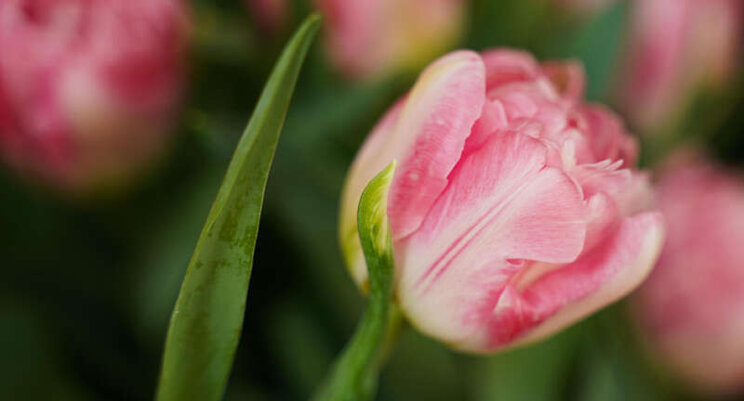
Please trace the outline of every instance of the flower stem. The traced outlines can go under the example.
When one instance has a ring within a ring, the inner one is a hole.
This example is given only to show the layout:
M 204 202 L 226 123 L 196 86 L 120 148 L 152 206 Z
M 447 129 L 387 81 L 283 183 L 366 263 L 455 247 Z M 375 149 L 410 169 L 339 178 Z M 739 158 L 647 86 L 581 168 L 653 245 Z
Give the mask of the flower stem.
M 313 397 L 312 401 L 362 401 L 371 399 L 375 394 L 380 369 L 391 349 L 399 327 L 400 313 L 392 303 L 395 272 L 391 237 L 386 215 L 387 193 L 394 170 L 394 162 L 374 178 L 363 192 L 360 202 L 357 219 L 360 239 L 368 268 L 370 289 L 368 306 L 357 327 L 355 333 L 334 364 L 329 375 Z

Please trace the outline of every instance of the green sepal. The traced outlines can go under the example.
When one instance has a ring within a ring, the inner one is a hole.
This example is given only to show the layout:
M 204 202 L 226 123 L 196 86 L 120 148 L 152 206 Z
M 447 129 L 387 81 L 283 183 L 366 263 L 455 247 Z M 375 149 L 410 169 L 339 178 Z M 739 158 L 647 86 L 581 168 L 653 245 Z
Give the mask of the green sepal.
M 336 361 L 329 375 L 312 400 L 317 401 L 362 401 L 371 399 L 376 392 L 377 384 L 380 368 L 388 350 L 392 321 L 398 318 L 392 303 L 395 274 L 392 241 L 387 216 L 387 196 L 395 169 L 395 161 L 374 177 L 362 193 L 357 214 L 358 232 L 368 269 L 370 286 L 368 306 L 357 327 L 353 336 Z

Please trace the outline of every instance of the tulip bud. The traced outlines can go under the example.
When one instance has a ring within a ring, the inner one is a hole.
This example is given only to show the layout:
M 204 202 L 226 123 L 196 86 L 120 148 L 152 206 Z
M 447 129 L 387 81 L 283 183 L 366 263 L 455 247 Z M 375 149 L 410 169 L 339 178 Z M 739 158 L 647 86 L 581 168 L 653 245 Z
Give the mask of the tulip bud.
M 744 247 L 744 179 L 696 156 L 685 155 L 678 157 L 667 165 L 658 181 L 658 205 L 665 216 L 668 226 L 668 237 L 656 268 L 632 300 L 635 311 L 653 350 L 675 372 L 703 391 L 711 393 L 730 393 L 744 390 Z
M 340 242 L 353 278 L 363 289 L 368 278 L 355 227 L 356 207 L 365 184 L 393 159 L 399 162 L 390 189 L 387 211 L 392 235 L 397 278 L 396 297 L 403 312 L 419 330 L 465 351 L 488 352 L 545 337 L 627 294 L 645 278 L 656 259 L 664 231 L 659 213 L 649 210 L 651 195 L 647 177 L 634 168 L 637 147 L 616 115 L 604 107 L 583 102 L 583 69 L 574 62 L 539 64 L 528 54 L 511 50 L 494 50 L 479 54 L 469 51 L 456 51 L 437 60 L 424 71 L 410 92 L 392 107 L 373 130 L 357 156 L 349 172 L 342 199 L 340 222 Z
M 185 6 L 178 0 L 119 0 L 113 1 L 65 0 L 3 0 L 0 4 L 0 135 L 0 151 L 5 161 L 22 174 L 39 179 L 60 190 L 78 194 L 105 188 L 115 188 L 131 180 L 156 159 L 170 138 L 170 132 L 182 93 L 187 25 Z
M 627 60 L 621 90 L 621 100 L 633 121 L 644 131 L 657 131 L 672 123 L 684 113 L 686 106 L 699 90 L 719 88 L 732 77 L 742 44 L 744 15 L 744 4 L 739 0 L 636 0 L 632 4 L 630 32 L 628 41 Z
M 328 51 L 333 62 L 340 71 L 349 77 L 359 79 L 368 78 L 399 70 L 416 70 L 454 45 L 462 31 L 465 6 L 465 0 L 315 0 L 316 7 L 324 14 L 326 35 L 325 40 Z

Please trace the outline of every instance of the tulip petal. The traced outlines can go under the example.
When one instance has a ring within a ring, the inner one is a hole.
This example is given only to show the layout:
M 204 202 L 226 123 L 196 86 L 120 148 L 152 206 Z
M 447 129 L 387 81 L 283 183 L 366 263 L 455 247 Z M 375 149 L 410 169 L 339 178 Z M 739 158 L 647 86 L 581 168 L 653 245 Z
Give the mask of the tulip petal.
M 483 345 L 478 332 L 483 330 L 484 319 L 488 317 L 500 291 L 511 276 L 516 274 L 521 259 L 537 260 L 553 263 L 567 263 L 577 259 L 582 249 L 586 228 L 585 209 L 579 188 L 560 170 L 545 166 L 547 150 L 539 140 L 510 131 L 493 135 L 487 143 L 472 153 L 465 156 L 452 173 L 449 186 L 435 204 L 420 229 L 404 241 L 396 244 L 396 257 L 400 276 L 398 296 L 404 311 L 412 322 L 422 331 L 466 349 L 477 349 Z
M 460 157 L 465 142 L 485 103 L 484 68 L 479 56 L 471 51 L 456 51 L 440 59 L 423 72 L 412 91 L 397 102 L 385 115 L 366 140 L 349 172 L 341 201 L 340 238 L 347 264 L 356 283 L 364 285 L 367 277 L 367 271 L 356 232 L 356 210 L 363 189 L 376 172 L 381 170 L 393 160 L 401 160 L 392 185 L 388 210 L 393 238 L 401 237 L 418 226 L 436 198 L 448 183 L 446 178 Z
M 577 103 L 581 101 L 583 97 L 585 89 L 585 72 L 582 64 L 577 61 L 565 61 L 561 62 L 548 62 L 542 64 L 542 70 L 547 76 L 563 98 L 572 103 Z
M 618 169 L 621 161 L 610 163 L 608 159 L 598 163 L 578 166 L 571 170 L 571 175 L 582 187 L 585 197 L 589 198 L 598 193 L 602 193 L 612 198 L 621 216 L 630 216 L 640 212 L 650 210 L 653 203 L 653 192 L 648 174 L 644 172 L 640 172 L 627 169 Z
M 494 132 L 506 129 L 509 123 L 505 108 L 500 101 L 487 101 L 484 104 L 483 110 L 480 117 L 475 123 L 472 129 L 471 134 L 467 139 L 463 153 L 468 154 L 482 146 Z
M 495 309 L 490 329 L 491 347 L 520 338 L 509 345 L 516 345 L 536 341 L 559 330 L 625 296 L 646 278 L 657 260 L 663 241 L 663 222 L 660 213 L 648 212 L 624 219 L 618 225 L 617 230 L 602 243 L 583 255 L 574 262 L 551 271 L 520 292 L 513 286 L 508 287 Z M 526 336 L 526 331 L 534 327 Z
M 567 108 L 546 79 L 533 82 L 523 83 L 513 83 L 491 89 L 488 94 L 489 100 L 501 102 L 512 127 L 535 137 L 539 137 L 559 143 L 558 138 L 567 126 L 568 122 Z
M 479 55 L 471 51 L 455 51 L 441 58 L 428 67 L 420 76 L 404 105 L 395 128 L 395 134 L 386 144 L 397 152 L 396 157 L 401 163 L 391 188 L 388 211 L 394 240 L 404 237 L 417 229 L 435 201 L 447 185 L 447 177 L 460 158 L 466 140 L 485 103 L 485 68 Z
M 540 66 L 532 55 L 525 51 L 503 48 L 485 51 L 481 54 L 486 67 L 487 85 L 488 89 L 514 82 L 529 82 L 534 80 L 541 75 Z
M 599 161 L 607 159 L 614 160 L 624 160 L 623 167 L 630 167 L 635 166 L 637 161 L 639 152 L 637 140 L 626 131 L 621 118 L 616 114 L 606 107 L 598 104 L 592 104 L 581 107 L 580 111 L 581 121 L 585 126 L 583 130 L 589 137 L 595 161 Z

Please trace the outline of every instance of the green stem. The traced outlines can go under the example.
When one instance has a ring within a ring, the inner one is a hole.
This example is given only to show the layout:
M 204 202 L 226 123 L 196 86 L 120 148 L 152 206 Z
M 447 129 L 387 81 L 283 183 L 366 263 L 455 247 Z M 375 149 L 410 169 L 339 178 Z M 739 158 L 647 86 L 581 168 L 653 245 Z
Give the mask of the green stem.
M 353 336 L 335 363 L 329 376 L 312 399 L 314 401 L 361 401 L 371 399 L 376 392 L 378 375 L 384 360 L 391 350 L 393 341 L 396 335 L 400 314 L 392 303 L 395 272 L 391 239 L 386 216 L 387 190 L 394 171 L 393 163 L 370 182 L 363 194 L 359 205 L 358 218 L 359 234 L 369 273 L 370 291 L 367 309 L 361 319 Z

